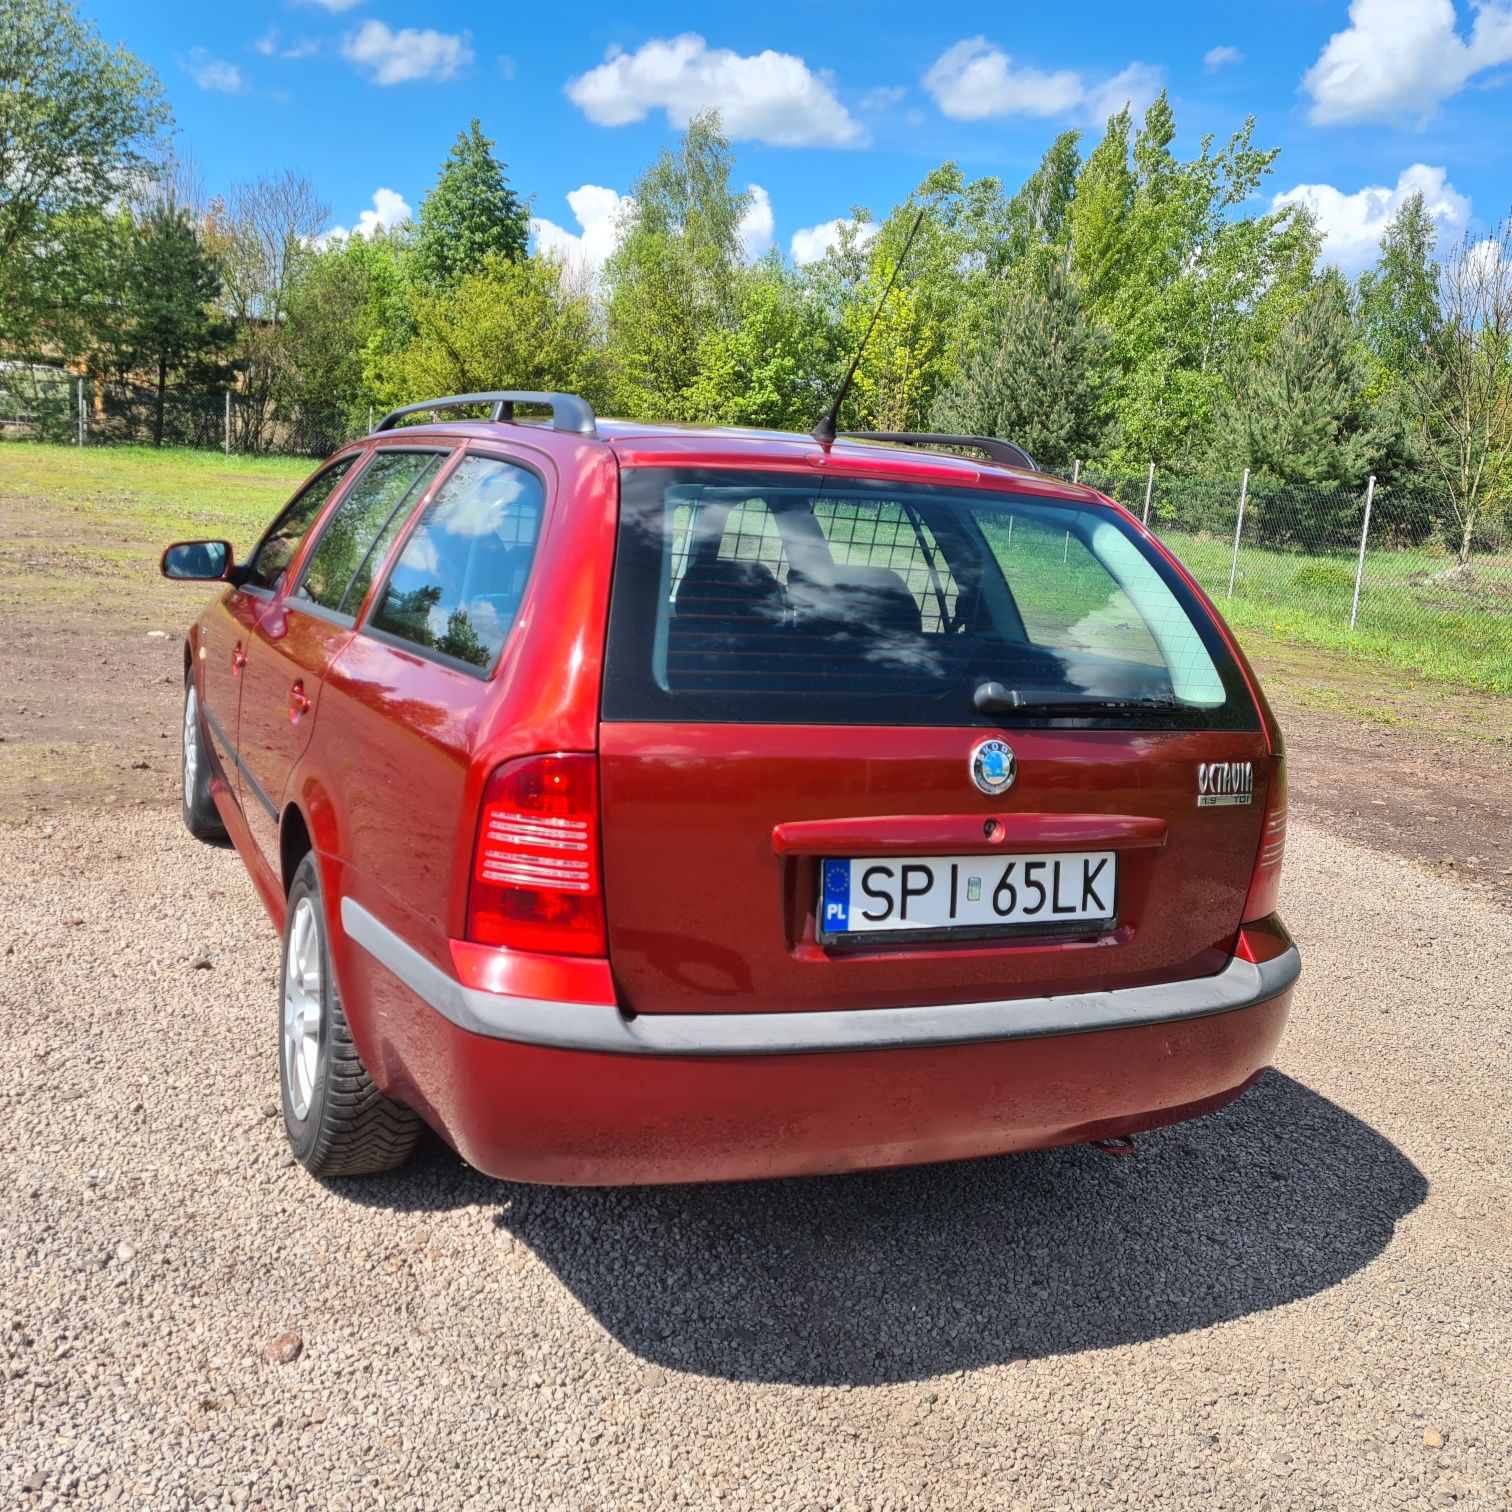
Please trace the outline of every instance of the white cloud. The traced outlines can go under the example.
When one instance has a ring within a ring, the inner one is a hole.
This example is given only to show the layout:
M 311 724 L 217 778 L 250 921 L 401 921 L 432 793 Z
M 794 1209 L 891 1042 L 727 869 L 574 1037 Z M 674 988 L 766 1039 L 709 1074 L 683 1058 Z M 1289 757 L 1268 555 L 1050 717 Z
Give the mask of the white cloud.
M 298 60 L 316 55 L 320 49 L 320 43 L 312 38 L 303 38 L 286 47 L 282 45 L 280 31 L 274 26 L 252 44 L 254 51 L 265 57 L 277 56 L 283 59 Z
M 790 254 L 794 263 L 802 265 L 819 261 L 831 250 L 840 247 L 843 230 L 855 225 L 857 241 L 863 246 L 875 237 L 880 227 L 870 222 L 858 225 L 849 219 L 837 218 L 795 231 L 790 244 Z
M 868 111 L 881 111 L 889 109 L 902 102 L 908 93 L 906 87 L 900 85 L 877 86 L 864 94 L 859 103 L 861 108 Z
M 1457 93 L 1473 75 L 1512 60 L 1512 6 L 1491 0 L 1473 4 L 1475 18 L 1468 42 L 1459 36 L 1453 0 L 1352 0 L 1349 27 L 1333 35 L 1301 83 L 1312 99 L 1311 120 L 1322 124 L 1383 120 L 1407 116 L 1427 120 L 1441 102 Z
M 633 207 L 633 201 L 610 188 L 586 183 L 565 197 L 581 230 L 574 233 L 546 218 L 532 217 L 530 224 L 538 252 L 552 255 L 570 267 L 581 267 L 596 275 L 618 243 L 619 227 L 623 213 Z
M 1041 116 L 1061 115 L 1075 108 L 1085 96 L 1081 76 L 1067 69 L 1048 74 L 1030 67 L 1015 69 L 1009 56 L 980 36 L 956 43 L 937 59 L 924 76 L 924 85 L 945 115 L 958 119 L 977 119 L 1019 113 Z
M 215 57 L 202 47 L 194 47 L 180 62 L 199 88 L 209 91 L 232 94 L 244 92 L 246 86 L 238 66 Z
M 753 262 L 764 256 L 774 243 L 775 221 L 769 193 L 763 186 L 752 184 L 747 187 L 752 197 L 751 205 L 739 223 L 738 232 L 746 261 Z
M 769 50 L 749 56 L 709 47 L 703 37 L 690 33 L 670 39 L 653 39 L 631 54 L 611 47 L 603 63 L 566 83 L 567 97 L 598 125 L 617 126 L 644 120 L 653 110 L 662 109 L 672 127 L 683 127 L 699 109 L 718 107 L 724 129 L 732 139 L 751 139 L 778 146 L 843 146 L 860 144 L 864 133 L 835 95 L 830 75 L 811 70 L 801 57 Z
M 1051 118 L 1081 111 L 1097 125 L 1128 103 L 1138 113 L 1159 92 L 1160 70 L 1136 61 L 1107 80 L 1089 83 L 1073 70 L 1046 72 L 1030 66 L 1016 67 L 1011 57 L 981 35 L 954 44 L 933 63 L 924 76 L 923 85 L 945 115 L 955 119 L 976 120 L 1020 114 Z
M 474 60 L 470 33 L 451 34 L 429 29 L 403 28 L 395 32 L 381 21 L 369 20 L 342 40 L 342 55 L 381 86 L 424 80 L 442 81 L 450 79 Z
M 1161 69 L 1135 61 L 1106 81 L 1089 88 L 1085 102 L 1087 119 L 1094 125 L 1103 126 L 1109 118 L 1127 106 L 1135 118 L 1141 117 L 1148 106 L 1159 94 L 1163 81 Z
M 1212 48 L 1203 56 L 1203 63 L 1206 71 L 1214 72 L 1228 65 L 1236 65 L 1244 62 L 1244 54 L 1237 48 L 1230 45 L 1220 45 Z
M 566 265 L 596 276 L 618 244 L 621 225 L 626 214 L 634 208 L 634 199 L 602 186 L 587 183 L 565 196 L 580 230 L 573 232 L 544 217 L 533 217 L 529 224 L 538 252 L 553 256 Z M 764 187 L 751 183 L 752 204 L 738 225 L 738 235 L 745 260 L 754 261 L 766 254 L 774 239 L 775 221 L 769 193 Z
M 1470 217 L 1471 202 L 1448 182 L 1446 169 L 1418 163 L 1403 170 L 1394 186 L 1372 185 L 1347 194 L 1328 184 L 1303 184 L 1273 197 L 1272 209 L 1298 203 L 1313 212 L 1323 236 L 1323 258 L 1352 273 L 1372 263 L 1378 254 L 1380 240 L 1388 221 L 1410 194 L 1422 192 L 1425 208 L 1442 237 L 1463 231 Z
M 318 240 L 318 245 L 353 235 L 369 238 L 380 230 L 386 230 L 412 219 L 413 212 L 400 193 L 381 186 L 373 195 L 371 207 L 360 212 L 356 226 L 350 229 L 340 226 L 333 227 Z

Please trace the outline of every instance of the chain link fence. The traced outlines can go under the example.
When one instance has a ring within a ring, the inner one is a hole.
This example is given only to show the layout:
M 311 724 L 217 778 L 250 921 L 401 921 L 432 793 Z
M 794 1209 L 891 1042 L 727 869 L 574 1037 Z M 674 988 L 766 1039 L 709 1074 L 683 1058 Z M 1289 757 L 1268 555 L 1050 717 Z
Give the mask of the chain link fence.
M 372 409 L 300 403 L 237 389 L 158 390 L 146 385 L 81 377 L 58 370 L 15 365 L 0 368 L 0 440 L 24 439 L 71 445 L 156 445 L 220 450 L 230 454 L 263 454 L 322 458 L 354 436 L 367 433 L 374 420 Z
M 1081 464 L 1073 470 L 1081 481 L 1110 495 L 1145 520 L 1239 628 L 1261 628 L 1289 640 L 1370 651 L 1399 666 L 1512 694 L 1512 534 L 1505 514 L 1490 514 L 1475 529 L 1468 563 L 1459 564 L 1460 523 L 1447 498 L 1432 488 L 1366 486 L 1354 489 L 1283 485 L 1246 478 L 1197 479 L 1151 471 L 1121 472 Z

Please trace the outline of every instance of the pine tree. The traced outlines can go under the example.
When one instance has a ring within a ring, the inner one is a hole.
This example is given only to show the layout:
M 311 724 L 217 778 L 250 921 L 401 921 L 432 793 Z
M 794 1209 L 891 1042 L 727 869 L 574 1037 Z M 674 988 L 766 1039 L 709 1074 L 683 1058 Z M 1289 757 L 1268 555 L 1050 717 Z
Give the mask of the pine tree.
M 1233 403 L 1220 428 L 1216 449 L 1232 468 L 1248 466 L 1258 478 L 1294 485 L 1315 485 L 1343 489 L 1359 488 L 1370 473 L 1382 471 L 1399 440 L 1368 397 L 1369 369 L 1357 341 L 1349 287 L 1337 270 L 1327 271 L 1282 325 L 1263 359 L 1238 375 Z
M 516 262 L 526 258 L 529 232 L 529 208 L 508 184 L 505 165 L 493 155 L 494 142 L 482 133 L 479 119 L 474 118 L 452 147 L 434 186 L 421 203 L 413 266 L 419 281 L 438 287 L 453 283 L 464 274 L 479 270 L 490 256 L 499 255 Z
M 1097 455 L 1107 423 L 1099 374 L 1106 339 L 1087 322 L 1074 281 L 1052 260 L 1022 284 L 1005 290 L 979 344 L 965 353 L 956 374 L 934 403 L 933 427 L 950 433 L 995 436 L 1023 445 L 1042 468 L 1067 471 L 1076 458 Z
M 212 308 L 221 291 L 221 278 L 214 261 L 202 247 L 188 214 L 169 202 L 154 208 L 136 228 L 130 245 L 122 301 L 125 329 L 124 366 L 152 369 L 155 379 L 154 444 L 161 446 L 163 440 L 165 397 L 170 373 L 203 366 L 225 348 L 233 335 L 230 326 Z

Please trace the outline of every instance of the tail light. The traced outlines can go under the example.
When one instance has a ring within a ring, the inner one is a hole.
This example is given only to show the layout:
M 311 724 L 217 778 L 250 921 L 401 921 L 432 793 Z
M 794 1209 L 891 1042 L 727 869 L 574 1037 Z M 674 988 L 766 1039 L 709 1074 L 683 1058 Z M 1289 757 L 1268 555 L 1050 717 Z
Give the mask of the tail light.
M 1243 923 L 1255 922 L 1275 912 L 1277 907 L 1287 822 L 1287 786 L 1285 758 L 1275 758 L 1272 766 L 1260 843 L 1243 915 Z
M 597 760 L 588 754 L 551 754 L 524 758 L 503 765 L 491 775 L 483 795 L 468 896 L 466 933 L 473 942 L 570 955 L 606 955 L 599 838 Z

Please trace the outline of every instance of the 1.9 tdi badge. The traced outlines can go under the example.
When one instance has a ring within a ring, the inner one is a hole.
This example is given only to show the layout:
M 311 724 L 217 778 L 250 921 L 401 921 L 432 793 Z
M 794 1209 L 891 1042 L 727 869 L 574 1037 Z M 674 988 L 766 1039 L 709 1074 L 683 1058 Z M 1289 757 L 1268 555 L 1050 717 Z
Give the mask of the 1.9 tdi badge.
M 1016 757 L 1010 746 L 1000 739 L 989 739 L 978 744 L 971 754 L 970 769 L 973 782 L 984 794 L 993 795 L 1006 791 L 1014 782 L 1016 775 Z
M 1213 762 L 1199 764 L 1197 769 L 1198 807 L 1211 807 L 1247 805 L 1252 801 L 1253 787 L 1253 765 L 1248 762 Z

